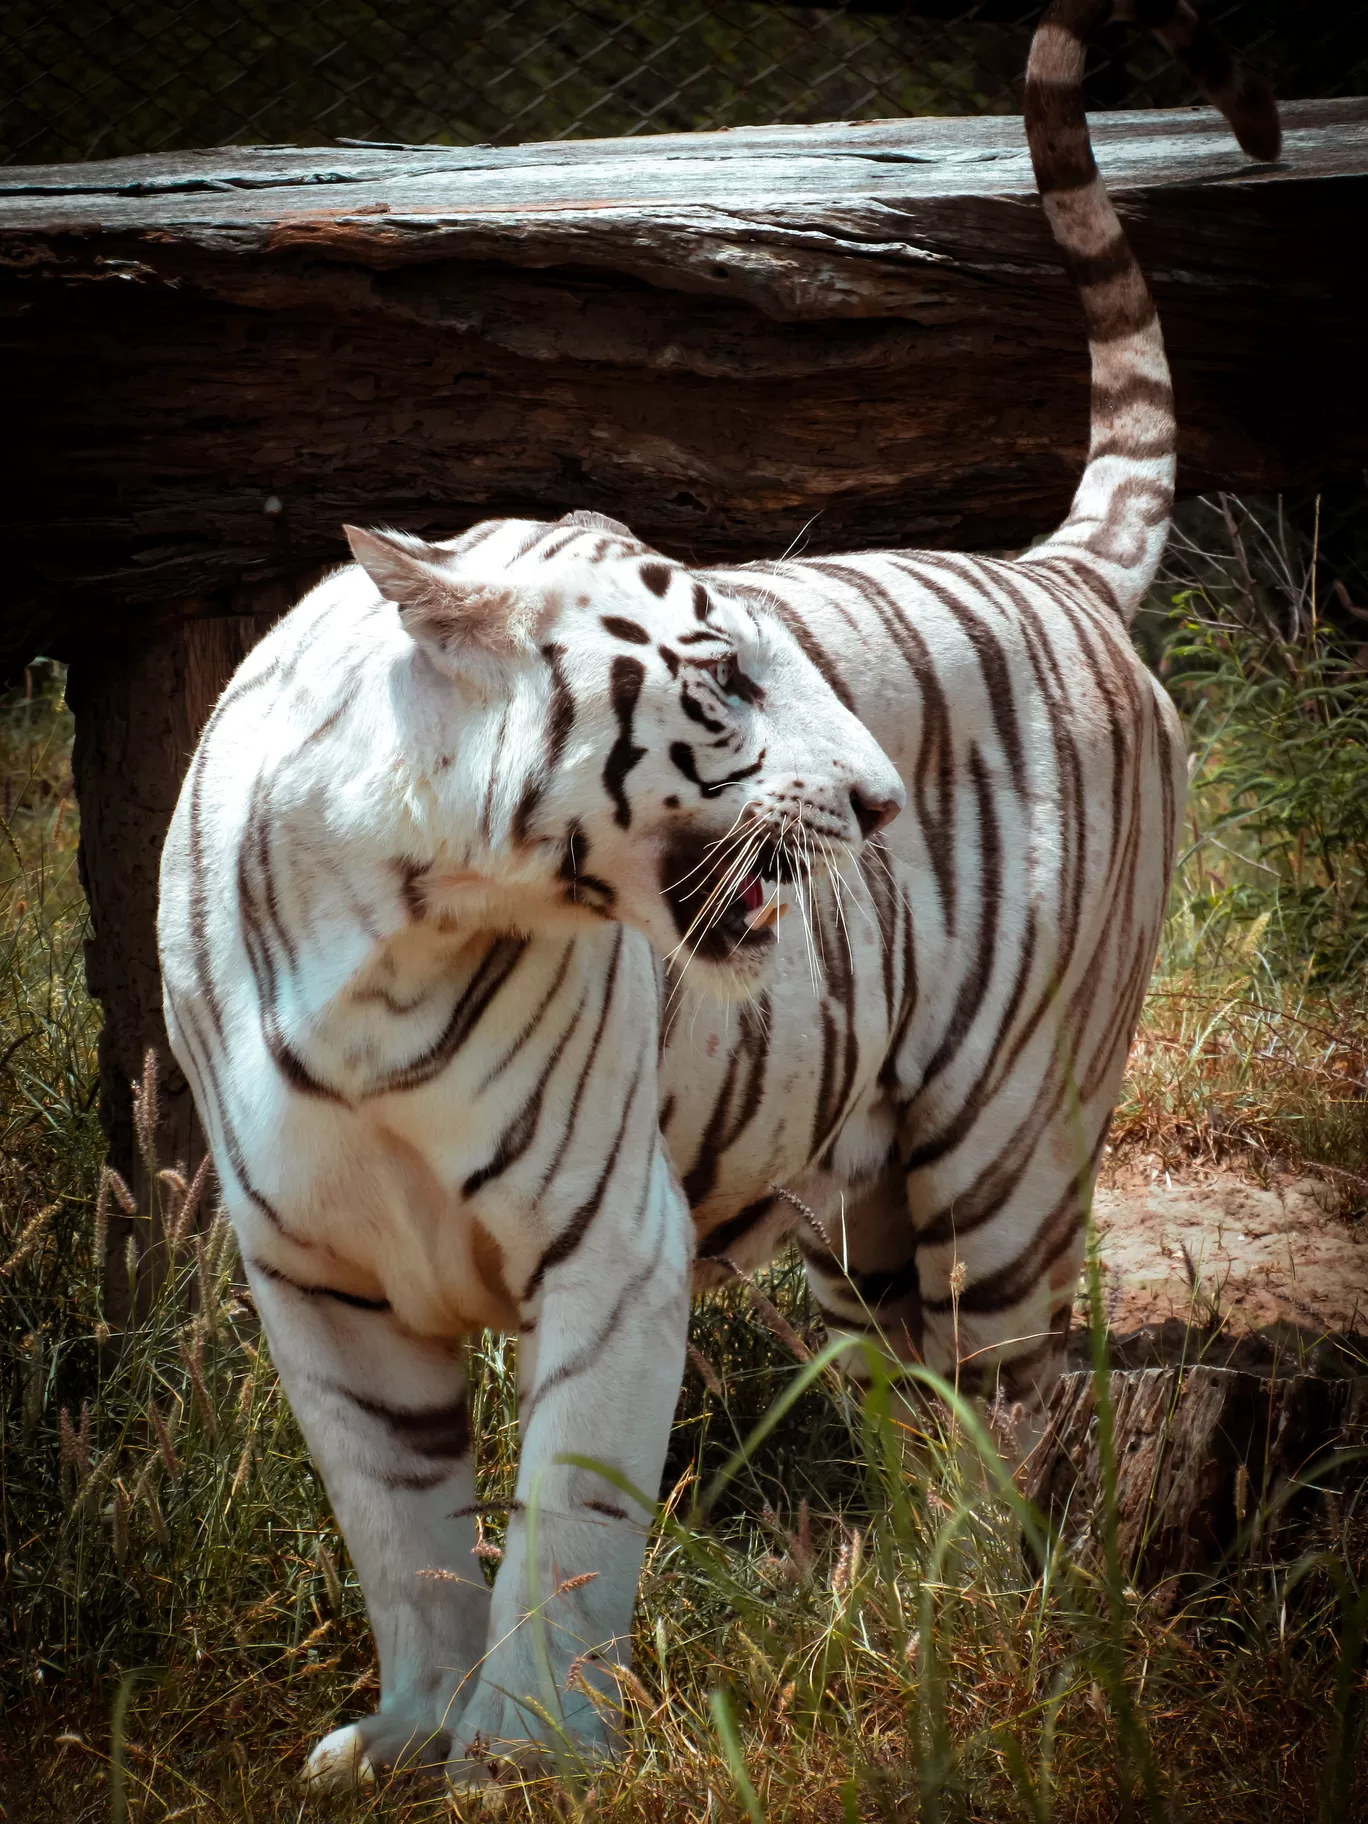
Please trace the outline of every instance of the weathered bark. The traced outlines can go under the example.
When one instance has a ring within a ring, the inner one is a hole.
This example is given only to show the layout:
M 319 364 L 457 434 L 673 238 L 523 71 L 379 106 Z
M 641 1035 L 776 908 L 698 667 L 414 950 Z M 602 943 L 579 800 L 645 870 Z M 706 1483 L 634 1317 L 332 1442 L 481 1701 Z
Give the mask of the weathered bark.
M 1150 1584 L 1220 1567 L 1238 1547 L 1293 1555 L 1328 1486 L 1362 1486 L 1368 1467 L 1347 1465 L 1320 1486 L 1304 1480 L 1307 1470 L 1336 1450 L 1368 1446 L 1368 1379 L 1293 1374 L 1283 1379 L 1220 1367 L 1112 1370 L 1109 1379 L 1118 1473 L 1117 1510 L 1120 1557 L 1125 1572 Z M 1093 1376 L 1085 1371 L 1063 1375 L 1052 1404 L 1052 1431 L 1035 1464 L 1028 1491 L 1034 1500 L 1064 1520 L 1071 1543 L 1087 1557 L 1100 1557 L 1101 1472 Z
M 491 149 L 249 149 L 5 172 L 0 179 L 0 349 L 9 359 L 8 479 L 0 492 L 12 602 L 0 621 L 0 670 L 43 650 L 71 656 L 111 617 L 130 630 L 195 595 L 345 557 L 338 522 L 353 516 L 444 534 L 490 513 L 602 508 L 680 556 L 730 560 L 776 553 L 804 531 L 811 550 L 877 544 L 1012 545 L 1047 529 L 1064 509 L 1083 460 L 1088 369 L 1081 314 L 1040 211 L 1017 119 L 906 121 Z M 1368 101 L 1289 104 L 1284 161 L 1252 166 L 1211 111 L 1101 117 L 1093 124 L 1100 157 L 1152 279 L 1173 356 L 1182 436 L 1180 485 L 1276 489 L 1362 466 L 1368 455 L 1358 224 L 1368 212 Z
M 74 660 L 68 680 L 68 696 L 77 717 L 73 767 L 81 813 L 80 872 L 90 909 L 91 933 L 86 946 L 86 983 L 104 1011 L 99 1048 L 100 1106 L 112 1163 L 133 1190 L 141 1213 L 154 1206 L 148 1174 L 135 1139 L 131 1085 L 141 1074 L 147 1048 L 157 1053 L 159 1101 L 156 1152 L 160 1164 L 194 1171 L 205 1151 L 187 1083 L 168 1051 L 163 1023 L 155 925 L 161 848 L 188 762 L 207 714 L 236 666 L 294 597 L 284 585 L 268 585 L 235 603 L 238 613 L 169 621 L 140 643 L 87 649 Z M 146 1223 L 131 1221 L 112 1210 L 106 1261 L 106 1314 L 117 1327 L 128 1317 L 127 1241 L 135 1232 L 140 1253 L 151 1238 Z

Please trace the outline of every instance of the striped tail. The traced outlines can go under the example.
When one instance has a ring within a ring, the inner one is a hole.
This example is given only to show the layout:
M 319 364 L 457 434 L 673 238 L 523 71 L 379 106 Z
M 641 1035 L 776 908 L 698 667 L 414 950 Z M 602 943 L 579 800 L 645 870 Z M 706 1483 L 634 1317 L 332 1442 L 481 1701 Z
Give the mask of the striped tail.
M 1260 159 L 1276 158 L 1281 138 L 1273 91 L 1262 78 L 1237 63 L 1185 0 L 1053 0 L 1034 36 L 1027 70 L 1025 120 L 1029 148 L 1045 212 L 1080 290 L 1089 332 L 1091 363 L 1091 431 L 1088 461 L 1067 518 L 1055 534 L 1022 560 L 1077 577 L 1112 600 L 1128 624 L 1157 570 L 1169 529 L 1176 467 L 1176 428 L 1169 370 L 1153 299 L 1093 159 L 1082 94 L 1086 44 L 1098 29 L 1114 20 L 1130 20 L 1154 31 L 1192 75 L 1201 92 L 1227 117 L 1243 150 Z

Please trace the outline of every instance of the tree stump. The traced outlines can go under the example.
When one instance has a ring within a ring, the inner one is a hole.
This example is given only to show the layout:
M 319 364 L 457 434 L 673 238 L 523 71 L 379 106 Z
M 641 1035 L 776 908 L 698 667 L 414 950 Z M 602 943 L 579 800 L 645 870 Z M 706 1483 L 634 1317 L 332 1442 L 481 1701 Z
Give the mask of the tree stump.
M 1307 1474 L 1337 1451 L 1368 1447 L 1368 1378 L 1293 1373 L 1284 1378 L 1237 1369 L 1202 1366 L 1112 1369 L 1108 1382 L 1114 1424 L 1120 1557 L 1127 1574 L 1150 1585 L 1218 1568 L 1242 1547 L 1285 1554 L 1302 1538 L 1325 1494 L 1363 1483 L 1368 1464 L 1346 1464 L 1322 1486 Z M 1034 1501 L 1063 1521 L 1070 1544 L 1086 1560 L 1099 1561 L 1101 1466 L 1093 1374 L 1080 1370 L 1062 1375 L 1051 1404 L 1051 1431 L 1039 1452 L 1026 1490 Z
M 155 924 L 161 850 L 187 765 L 211 706 L 246 653 L 313 578 L 303 577 L 296 586 L 275 583 L 239 593 L 230 612 L 167 621 L 140 642 L 83 650 L 72 662 L 66 691 L 77 721 L 73 768 L 81 819 L 79 870 L 91 913 L 85 960 L 87 987 L 104 1012 L 99 1047 L 100 1110 L 112 1164 L 128 1182 L 141 1213 L 155 1202 L 134 1134 L 132 1084 L 142 1073 L 146 1050 L 156 1053 L 159 1113 L 155 1144 L 160 1164 L 194 1172 L 205 1152 L 188 1085 L 166 1046 Z M 152 1239 L 145 1226 L 111 1208 L 105 1268 L 105 1313 L 112 1325 L 123 1326 L 129 1311 L 128 1239 L 137 1231 L 141 1252 Z

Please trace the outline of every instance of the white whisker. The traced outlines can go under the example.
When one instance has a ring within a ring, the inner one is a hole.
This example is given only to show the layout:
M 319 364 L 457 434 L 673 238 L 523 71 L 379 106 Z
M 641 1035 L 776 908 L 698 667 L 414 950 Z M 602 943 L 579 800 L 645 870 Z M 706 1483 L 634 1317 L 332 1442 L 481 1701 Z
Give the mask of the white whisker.
M 833 862 L 830 845 L 823 839 L 822 846 L 831 885 L 833 903 L 838 927 L 845 940 L 848 962 L 852 975 L 855 967 L 855 953 L 845 912 L 844 901 L 845 887 L 840 874 Z

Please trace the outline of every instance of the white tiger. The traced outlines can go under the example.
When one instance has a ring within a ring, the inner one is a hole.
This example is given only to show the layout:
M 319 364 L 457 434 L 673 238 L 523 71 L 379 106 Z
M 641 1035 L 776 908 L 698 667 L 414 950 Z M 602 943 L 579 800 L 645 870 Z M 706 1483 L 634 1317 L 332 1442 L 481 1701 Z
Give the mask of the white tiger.
M 163 857 L 160 932 L 167 1027 L 199 1108 L 276 1365 L 328 1489 L 362 1584 L 380 1652 L 380 1711 L 327 1736 L 308 1764 L 320 1780 L 425 1762 L 467 1781 L 545 1738 L 546 1665 L 560 1729 L 587 1748 L 604 1745 L 605 1662 L 625 1663 L 648 1513 L 567 1455 L 594 1460 L 653 1495 L 683 1370 L 691 1272 L 755 1265 L 793 1236 L 829 1324 L 950 1372 L 956 1351 L 1036 1425 L 1058 1369 L 1081 1255 L 1084 1209 L 1160 930 L 1185 782 L 1181 735 L 1167 698 L 1134 657 L 1125 625 L 1153 576 L 1167 531 L 1174 475 L 1173 402 L 1154 308 L 1092 161 L 1080 96 L 1082 34 L 1111 14 L 1106 0 L 1060 0 L 1036 36 L 1028 79 L 1027 128 L 1048 215 L 1081 283 L 1095 376 L 1090 460 L 1066 524 L 1019 562 L 899 552 L 689 571 L 595 514 L 485 524 L 447 543 L 350 530 L 356 563 L 316 587 L 249 656 L 215 708 L 190 767 Z M 491 1594 L 480 1575 L 463 1346 L 483 1326 L 518 1334 L 521 1462 L 504 1557 Z M 1218 53 L 1181 1 L 1145 7 L 1257 152 L 1277 147 L 1272 98 Z

